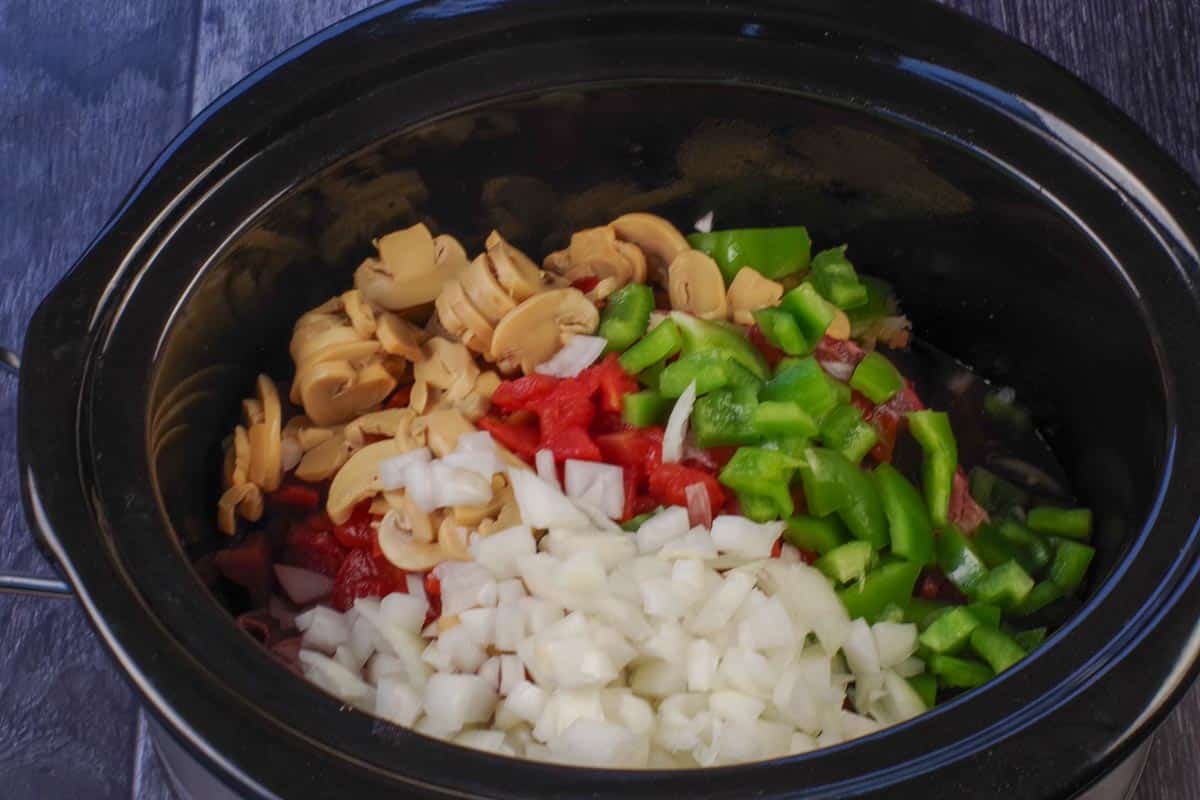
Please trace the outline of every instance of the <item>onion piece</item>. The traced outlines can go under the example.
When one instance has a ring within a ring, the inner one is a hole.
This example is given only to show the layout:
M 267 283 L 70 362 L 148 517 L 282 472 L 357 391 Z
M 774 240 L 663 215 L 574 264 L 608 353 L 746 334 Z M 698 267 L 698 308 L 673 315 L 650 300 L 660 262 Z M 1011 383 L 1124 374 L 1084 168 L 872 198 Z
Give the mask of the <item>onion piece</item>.
M 545 449 L 541 449 L 535 453 L 535 464 L 538 476 L 555 488 L 561 490 L 561 485 L 559 479 L 554 457 L 552 451 Z
M 509 477 L 522 519 L 530 527 L 547 529 L 551 527 L 559 527 L 580 529 L 589 527 L 590 519 L 556 488 L 528 470 L 509 469 Z
M 394 457 L 383 460 L 379 465 L 379 474 L 383 489 L 389 491 L 404 488 L 406 483 L 406 475 L 408 467 L 413 464 L 428 463 L 433 455 L 427 447 L 421 447 Z
M 585 369 L 593 364 L 603 353 L 608 344 L 607 340 L 602 337 L 576 334 L 549 360 L 535 368 L 536 373 L 559 378 L 575 378 Z
M 662 462 L 667 463 L 678 462 L 682 456 L 688 423 L 696 398 L 696 383 L 692 381 L 677 400 L 668 420 L 663 437 L 662 452 Z
M 711 233 L 714 220 L 714 212 L 710 210 L 694 222 L 694 229 L 699 232 L 704 233 Z
M 855 369 L 855 365 L 850 363 L 839 361 L 826 360 L 818 362 L 825 372 L 835 379 L 844 383 L 849 381 Z
M 623 514 L 625 498 L 624 489 L 623 469 L 619 466 L 609 464 L 569 459 L 565 461 L 565 474 L 566 494 L 575 500 L 595 508 L 611 519 L 619 519 Z
M 685 492 L 689 522 L 690 527 L 701 526 L 705 528 L 711 528 L 713 523 L 712 510 L 709 495 L 704 483 L 694 483 L 685 487 Z

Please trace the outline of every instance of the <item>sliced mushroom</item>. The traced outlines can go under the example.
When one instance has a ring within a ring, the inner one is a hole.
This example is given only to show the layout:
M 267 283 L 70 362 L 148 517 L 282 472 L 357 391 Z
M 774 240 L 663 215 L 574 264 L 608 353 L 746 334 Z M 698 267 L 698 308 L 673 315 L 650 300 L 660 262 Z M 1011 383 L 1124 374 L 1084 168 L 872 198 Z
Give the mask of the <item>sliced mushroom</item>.
M 391 509 L 396 511 L 395 517 L 396 521 L 402 529 L 409 531 L 418 542 L 434 542 L 438 521 L 437 517 L 439 512 L 426 512 L 420 509 L 412 499 L 402 490 L 385 492 L 384 496 Z
M 354 284 L 367 300 L 384 310 L 401 311 L 432 302 L 447 281 L 452 280 L 466 265 L 465 255 L 459 262 L 460 247 L 454 248 L 451 237 L 441 238 L 440 247 L 435 247 L 434 239 L 426 226 L 420 223 L 412 227 L 387 234 L 375 242 L 380 257 L 366 259 L 355 272 Z
M 477 506 L 457 506 L 452 511 L 452 515 L 456 524 L 476 529 L 485 519 L 493 519 L 500 514 L 505 505 L 515 502 L 515 498 L 512 488 L 507 486 L 496 487 L 494 479 L 493 484 L 494 493 L 492 498 L 488 503 Z
M 447 516 L 440 523 L 437 535 L 438 543 L 447 559 L 462 561 L 471 561 L 471 555 L 469 549 L 469 530 L 465 527 L 456 524 L 452 516 Z
M 303 452 L 307 452 L 333 437 L 336 431 L 331 428 L 325 428 L 314 425 L 306 415 L 297 415 L 289 420 L 282 432 L 283 438 L 292 438 L 297 441 Z
M 364 445 L 367 436 L 381 436 L 395 439 L 408 429 L 416 418 L 416 412 L 410 409 L 386 409 L 380 411 L 368 413 L 353 420 L 345 426 L 343 434 L 347 441 L 356 448 Z
M 646 279 L 646 258 L 640 247 L 617 239 L 616 232 L 611 224 L 574 233 L 566 250 L 550 254 L 545 260 L 543 267 L 562 276 L 570 284 L 586 278 L 599 278 L 599 283 L 587 293 L 593 300 L 600 300 L 629 283 L 644 283 Z
M 619 217 L 610 224 L 620 239 L 638 246 L 645 255 L 648 271 L 661 283 L 665 284 L 669 265 L 683 252 L 691 248 L 686 239 L 669 221 L 655 215 L 636 211 Z
M 461 274 L 467 267 L 469 263 L 468 255 L 459 241 L 453 236 L 446 234 L 435 236 L 433 242 L 435 263 L 441 266 L 441 268 L 456 276 Z
M 424 358 L 421 348 L 423 335 L 420 329 L 412 323 L 390 312 L 381 312 L 377 317 L 376 335 L 385 353 L 404 357 L 414 363 Z
M 407 452 L 402 443 L 393 438 L 368 445 L 356 451 L 334 477 L 329 489 L 325 510 L 336 525 L 347 521 L 357 503 L 379 494 L 383 489 L 378 469 L 381 462 Z
M 509 244 L 497 231 L 492 231 L 485 243 L 486 250 L 499 283 L 514 301 L 520 303 L 536 294 L 544 287 L 544 277 L 542 271 L 523 252 Z
M 369 363 L 357 370 L 349 361 L 338 360 L 322 362 L 305 366 L 297 375 L 293 390 L 309 418 L 319 425 L 326 426 L 345 422 L 380 405 L 396 387 L 397 379 L 381 363 Z
M 257 400 L 262 410 L 262 420 L 252 425 L 247 432 L 250 448 L 250 460 L 247 479 L 265 492 L 271 492 L 278 488 L 282 480 L 281 432 L 282 426 L 282 407 L 277 390 L 272 380 L 265 375 L 260 375 L 256 381 Z
M 493 325 L 516 306 L 516 302 L 508 294 L 498 281 L 493 271 L 490 257 L 485 253 L 479 255 L 461 275 L 459 282 L 466 296 L 480 313 Z
M 362 338 L 369 338 L 375 335 L 377 326 L 376 318 L 374 312 L 365 301 L 360 291 L 356 290 L 344 292 L 340 297 L 346 314 L 355 332 Z
M 784 290 L 782 285 L 761 275 L 757 270 L 747 267 L 739 270 L 727 290 L 727 302 L 734 322 L 744 325 L 754 324 L 752 313 L 760 309 L 777 306 L 781 300 Z
M 355 446 L 348 441 L 342 433 L 337 432 L 324 442 L 307 451 L 295 471 L 295 477 L 307 482 L 320 482 L 328 479 L 337 473 L 355 451 Z
M 449 332 L 469 347 L 479 353 L 488 353 L 494 333 L 494 327 L 469 300 L 463 290 L 460 282 L 455 281 L 447 284 L 436 300 L 435 304 L 439 318 Z
M 668 288 L 671 305 L 674 310 L 686 311 L 704 320 L 725 320 L 728 309 L 723 276 L 715 261 L 703 252 L 695 250 L 687 250 L 680 254 L 671 264 L 668 271 Z
M 243 424 L 248 428 L 253 425 L 262 421 L 264 417 L 264 413 L 262 405 L 257 398 L 245 398 L 242 402 L 242 410 Z
M 488 536 L 523 523 L 515 499 L 510 502 L 506 502 L 494 520 L 485 520 L 478 525 L 477 532 L 483 536 Z M 511 493 L 511 488 L 507 491 Z
M 439 543 L 418 541 L 411 533 L 402 527 L 394 510 L 382 518 L 378 526 L 378 542 L 380 550 L 390 563 L 401 569 L 412 572 L 426 572 L 446 559 Z
M 474 432 L 477 428 L 457 409 L 449 408 L 434 411 L 416 420 L 413 426 L 414 433 L 424 433 L 427 446 L 440 458 L 454 451 L 461 434 Z
M 837 309 L 834 317 L 825 331 L 825 335 L 837 340 L 846 340 L 850 338 L 851 334 L 851 323 L 845 312 L 841 309 Z
M 503 372 L 510 373 L 520 369 L 527 375 L 558 351 L 569 337 L 577 333 L 592 334 L 598 325 L 599 315 L 595 307 L 579 290 L 567 288 L 547 291 L 526 300 L 504 318 L 496 328 L 489 357 Z
M 414 381 L 425 383 L 438 389 L 447 390 L 462 381 L 466 381 L 469 388 L 473 386 L 480 375 L 480 371 L 469 351 L 463 344 L 440 337 L 436 337 L 429 340 L 425 348 L 426 357 L 414 366 Z
M 223 475 L 223 487 L 228 489 L 248 482 L 250 459 L 250 446 L 247 429 L 240 425 L 235 427 L 233 436 L 226 453 Z
M 233 535 L 237 530 L 237 516 L 240 515 L 250 521 L 256 521 L 261 518 L 263 510 L 263 499 L 261 491 L 258 487 L 250 483 L 242 483 L 229 489 L 224 492 L 218 502 L 218 527 L 224 534 Z
M 293 360 L 297 365 L 305 363 L 315 354 L 336 345 L 354 343 L 365 339 L 354 327 L 346 312 L 341 298 L 334 299 L 302 315 L 295 325 L 289 347 L 289 351 Z

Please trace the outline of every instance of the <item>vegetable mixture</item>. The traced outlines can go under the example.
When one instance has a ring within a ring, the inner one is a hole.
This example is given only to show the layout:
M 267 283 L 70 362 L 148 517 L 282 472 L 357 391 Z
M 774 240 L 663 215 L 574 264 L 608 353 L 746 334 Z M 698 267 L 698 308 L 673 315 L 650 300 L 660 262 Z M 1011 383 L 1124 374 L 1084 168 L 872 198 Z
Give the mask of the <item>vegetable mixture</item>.
M 456 239 L 419 225 L 383 236 L 354 275 L 354 288 L 301 316 L 289 345 L 296 372 L 286 390 L 262 375 L 227 445 L 217 523 L 232 540 L 211 561 L 224 586 L 235 586 L 250 609 L 238 621 L 293 668 L 346 703 L 431 736 L 507 755 L 591 766 L 681 768 L 767 759 L 841 742 L 905 720 L 1012 667 L 1045 639 L 1044 611 L 1080 590 L 1092 559 L 1090 511 L 1038 503 L 1029 491 L 985 469 L 965 470 L 947 412 L 927 407 L 895 362 L 909 343 L 909 326 L 886 282 L 860 275 L 843 245 L 815 253 L 805 227 L 701 231 L 686 237 L 662 217 L 638 212 L 577 234 L 539 266 L 494 231 L 473 261 Z

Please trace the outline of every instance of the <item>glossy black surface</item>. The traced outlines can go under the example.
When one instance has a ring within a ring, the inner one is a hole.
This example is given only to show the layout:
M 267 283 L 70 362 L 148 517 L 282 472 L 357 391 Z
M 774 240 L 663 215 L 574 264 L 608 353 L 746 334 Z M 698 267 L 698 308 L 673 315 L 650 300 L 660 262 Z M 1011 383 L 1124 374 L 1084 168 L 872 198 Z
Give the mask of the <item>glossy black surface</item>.
M 1195 286 L 1198 191 L 1123 116 L 1031 52 L 935 6 L 818 2 L 794 5 L 587 4 L 559 3 L 443 3 L 374 11 L 274 63 L 188 129 L 33 321 L 21 389 L 21 444 L 29 514 L 67 570 L 109 645 L 168 723 L 236 782 L 263 794 L 382 793 L 400 786 L 502 796 L 685 792 L 740 798 L 748 792 L 919 796 L 934 786 L 970 797 L 1066 795 L 1092 781 L 1162 715 L 1191 675 L 1197 606 L 1194 479 L 1200 460 L 1197 414 L 1185 400 L 1200 396 L 1200 370 L 1188 350 L 1200 332 Z M 893 279 L 919 329 L 942 347 L 1029 398 L 1080 493 L 1102 516 L 1100 577 L 1082 614 L 1028 661 L 987 686 L 906 725 L 854 743 L 796 759 L 702 773 L 611 773 L 517 764 L 436 743 L 349 711 L 279 668 L 240 635 L 188 566 L 187 555 L 209 546 L 217 442 L 255 370 L 276 368 L 295 314 L 347 281 L 370 236 L 418 217 L 467 239 L 493 223 L 539 254 L 569 227 L 609 219 L 625 203 L 666 213 L 682 226 L 712 207 L 722 224 L 806 221 L 819 244 L 846 238 L 864 268 Z M 56 419 L 62 437 L 32 439 Z M 595 186 L 614 180 L 629 183 L 607 196 Z

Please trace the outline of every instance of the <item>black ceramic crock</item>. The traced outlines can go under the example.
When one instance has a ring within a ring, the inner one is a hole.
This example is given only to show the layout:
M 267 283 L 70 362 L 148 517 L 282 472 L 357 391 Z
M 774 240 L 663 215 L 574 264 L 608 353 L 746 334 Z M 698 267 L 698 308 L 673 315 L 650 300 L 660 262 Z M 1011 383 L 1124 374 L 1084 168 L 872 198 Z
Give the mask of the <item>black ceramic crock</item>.
M 252 75 L 199 116 L 153 165 L 78 264 L 37 311 L 26 340 L 19 398 L 20 462 L 29 522 L 76 591 L 99 634 L 167 729 L 240 793 L 262 797 L 525 796 L 1066 797 L 1089 786 L 1152 731 L 1191 681 L 1200 648 L 1197 519 L 1200 514 L 1200 299 L 1197 295 L 1200 190 L 1124 116 L 1059 68 L 1006 37 L 928 2 L 823 0 L 721 3 L 443 0 L 380 5 L 312 38 Z M 683 226 L 712 209 L 720 225 L 807 223 L 818 244 L 851 242 L 857 264 L 894 281 L 918 332 L 1033 403 L 1033 411 L 1083 499 L 1098 511 L 1100 557 L 1082 609 L 1031 657 L 996 680 L 913 721 L 844 745 L 777 761 L 696 772 L 603 772 L 506 760 L 428 739 L 348 709 L 283 669 L 242 634 L 191 564 L 218 544 L 212 521 L 218 446 L 257 370 L 287 375 L 286 340 L 296 314 L 345 285 L 373 235 L 420 218 L 477 246 L 478 235 L 496 226 L 539 255 L 567 232 L 635 207 L 658 211 Z

